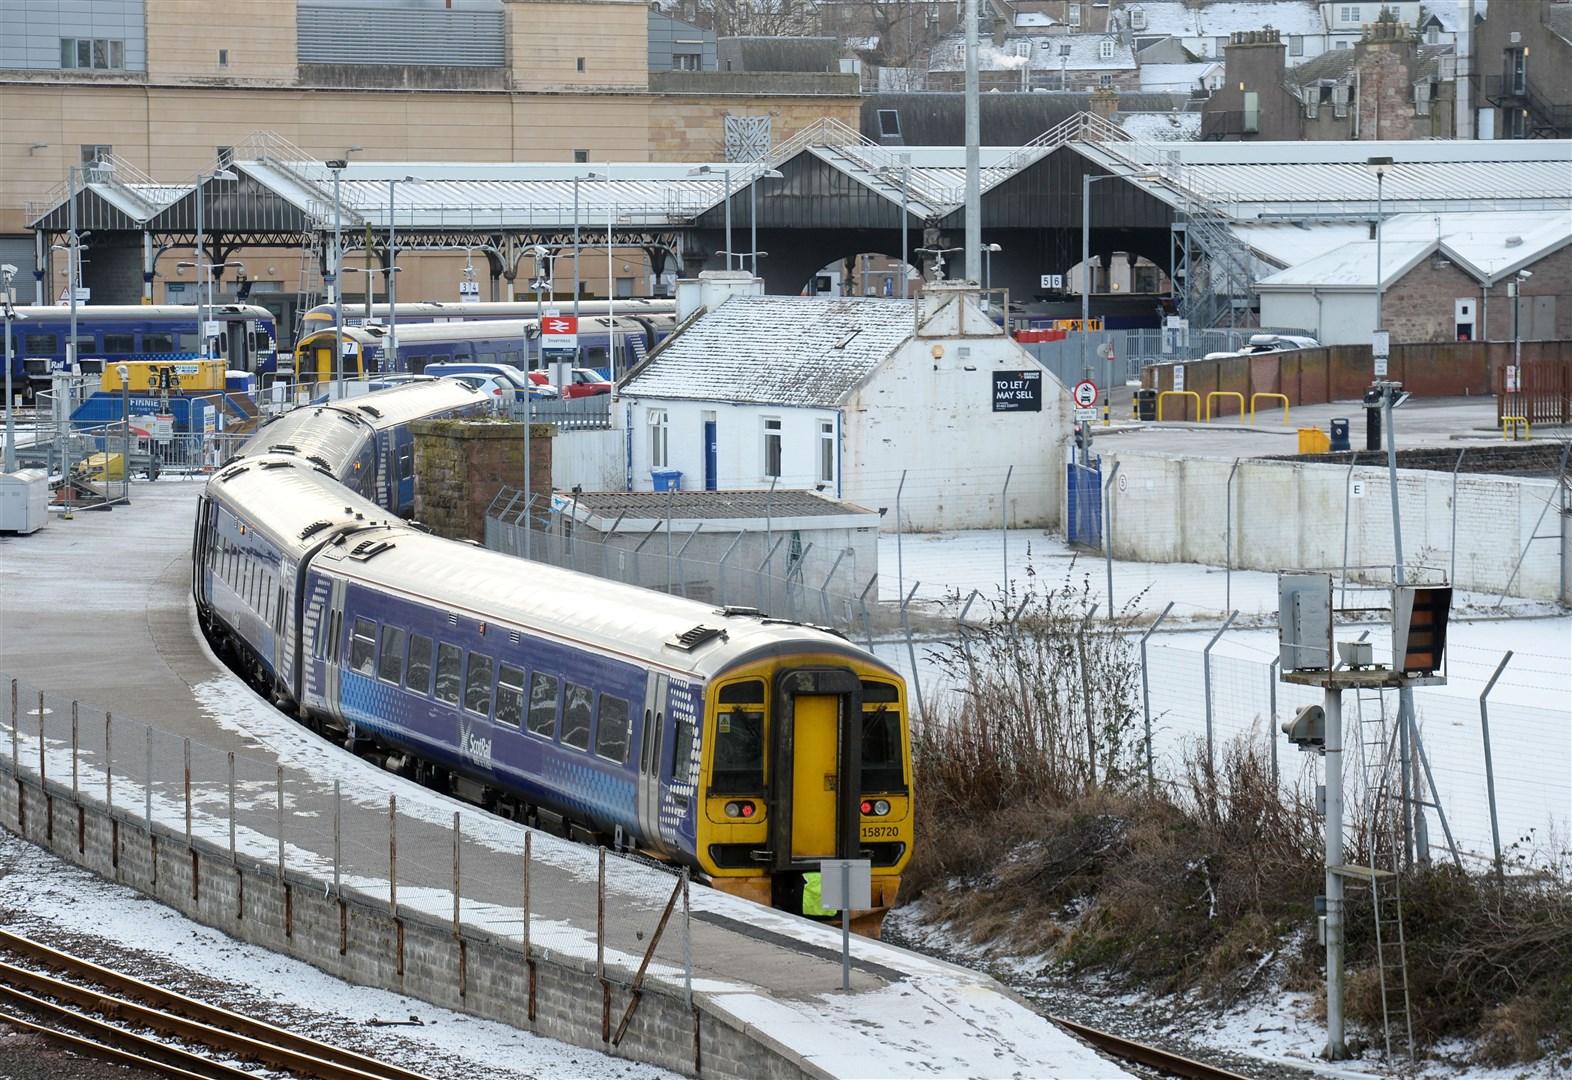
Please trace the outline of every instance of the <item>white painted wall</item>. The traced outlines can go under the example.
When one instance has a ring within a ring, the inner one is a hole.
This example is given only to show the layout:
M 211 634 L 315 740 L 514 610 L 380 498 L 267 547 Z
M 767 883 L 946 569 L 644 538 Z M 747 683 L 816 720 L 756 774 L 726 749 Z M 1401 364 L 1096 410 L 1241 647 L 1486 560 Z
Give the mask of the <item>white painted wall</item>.
M 1371 344 L 1371 330 L 1376 326 L 1376 301 L 1373 293 L 1319 292 L 1319 299 L 1307 289 L 1303 291 L 1262 290 L 1260 294 L 1261 304 L 1260 325 L 1273 327 L 1293 326 L 1311 330 L 1317 340 L 1324 344 Z
M 1344 499 L 1351 477 L 1347 467 L 1292 461 L 1241 460 L 1229 486 L 1234 459 L 1174 458 L 1158 454 L 1110 451 L 1104 464 L 1105 476 L 1116 459 L 1120 464 L 1119 484 L 1110 499 L 1110 529 L 1115 557 L 1150 562 L 1194 562 L 1256 570 L 1342 568 L 1346 535 L 1347 565 L 1390 568 L 1394 559 L 1387 469 L 1355 467 L 1351 480 L 1363 484 L 1363 496 Z M 1411 566 L 1431 566 L 1451 576 L 1455 554 L 1455 585 L 1461 589 L 1501 593 L 1533 599 L 1556 600 L 1564 578 L 1561 547 L 1553 538 L 1529 542 L 1533 535 L 1555 536 L 1556 486 L 1552 481 L 1490 474 L 1459 474 L 1453 542 L 1452 474 L 1400 469 L 1398 476 L 1405 560 Z
M 713 413 L 717 424 L 717 488 L 724 490 L 769 488 L 772 479 L 764 474 L 764 419 L 780 420 L 782 436 L 782 472 L 777 488 L 813 489 L 818 482 L 819 423 L 839 424 L 837 410 L 760 404 L 623 398 L 629 422 L 628 443 L 631 449 L 631 490 L 652 490 L 650 410 L 667 411 L 669 467 L 683 471 L 682 488 L 695 491 L 704 487 L 704 425 L 706 414 Z M 824 494 L 834 497 L 840 493 L 831 485 Z

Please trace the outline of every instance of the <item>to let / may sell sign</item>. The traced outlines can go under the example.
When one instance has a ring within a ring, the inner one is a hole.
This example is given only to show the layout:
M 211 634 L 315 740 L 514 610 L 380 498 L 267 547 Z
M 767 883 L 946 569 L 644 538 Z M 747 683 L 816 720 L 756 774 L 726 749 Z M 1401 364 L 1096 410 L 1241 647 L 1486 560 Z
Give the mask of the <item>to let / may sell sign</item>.
M 993 412 L 1027 411 L 1040 412 L 1042 396 L 1042 370 L 1029 370 L 1025 371 L 993 371 Z
M 541 345 L 544 352 L 573 352 L 577 346 L 577 316 L 548 315 L 541 320 Z

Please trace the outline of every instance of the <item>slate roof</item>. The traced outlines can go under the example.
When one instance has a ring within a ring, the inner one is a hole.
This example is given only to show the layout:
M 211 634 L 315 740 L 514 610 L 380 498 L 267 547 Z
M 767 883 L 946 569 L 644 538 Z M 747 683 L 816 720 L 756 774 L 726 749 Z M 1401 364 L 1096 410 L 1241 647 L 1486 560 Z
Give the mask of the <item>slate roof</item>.
M 872 297 L 733 297 L 670 338 L 622 383 L 618 392 L 625 397 L 749 402 L 834 408 L 913 332 L 913 302 Z

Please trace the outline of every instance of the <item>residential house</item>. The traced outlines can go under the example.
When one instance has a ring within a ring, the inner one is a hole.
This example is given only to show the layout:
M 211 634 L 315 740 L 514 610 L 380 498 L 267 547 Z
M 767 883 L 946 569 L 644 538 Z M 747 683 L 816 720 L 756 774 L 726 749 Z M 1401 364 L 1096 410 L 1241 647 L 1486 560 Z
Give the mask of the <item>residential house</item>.
M 1286 83 L 1299 95 L 1303 138 L 1312 140 L 1450 138 L 1455 134 L 1456 58 L 1451 44 L 1426 45 L 1417 31 L 1400 23 L 1378 22 L 1366 27 L 1365 34 L 1353 49 L 1336 49 L 1286 72 Z
M 979 83 L 982 90 L 1019 91 L 1042 90 L 1087 90 L 1101 87 L 1135 91 L 1139 89 L 1139 73 L 1132 46 L 1117 34 L 1035 34 L 1009 32 L 998 42 L 986 40 L 979 43 L 978 58 Z M 929 90 L 962 90 L 965 82 L 965 42 L 961 36 L 949 36 L 936 45 L 929 64 L 927 86 Z
M 1482 93 L 1478 123 L 1478 138 L 1572 138 L 1572 0 L 1531 0 L 1523 3 L 1490 5 L 1486 19 L 1475 28 L 1474 63 Z
M 700 275 L 705 307 L 618 385 L 628 427 L 629 488 L 649 491 L 670 469 L 681 472 L 683 486 L 710 489 L 811 489 L 840 500 L 899 513 L 904 528 L 989 528 L 1002 524 L 1051 528 L 1060 522 L 1065 443 L 1070 431 L 1069 399 L 1064 387 L 982 310 L 980 290 L 966 283 L 930 285 L 912 301 L 849 297 L 791 297 L 732 294 L 746 274 L 725 272 Z
M 1331 38 L 1316 0 L 1224 0 L 1202 4 L 1187 3 L 1183 0 L 1126 0 L 1110 15 L 1110 26 L 1129 37 L 1138 53 L 1165 41 L 1174 41 L 1186 51 L 1189 61 L 1217 59 L 1236 33 L 1276 30 L 1286 46 L 1288 64 L 1293 65 L 1320 54 L 1328 48 Z

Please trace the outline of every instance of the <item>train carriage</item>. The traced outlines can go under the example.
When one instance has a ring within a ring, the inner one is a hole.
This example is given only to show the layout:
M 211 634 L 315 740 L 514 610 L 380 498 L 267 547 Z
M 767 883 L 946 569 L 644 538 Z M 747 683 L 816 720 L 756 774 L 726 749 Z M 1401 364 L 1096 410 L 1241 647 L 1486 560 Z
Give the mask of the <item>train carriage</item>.
M 868 858 L 873 868 L 873 908 L 853 916 L 861 930 L 876 932 L 911 854 L 914 818 L 905 684 L 886 663 L 831 631 L 711 606 L 439 539 L 390 517 L 291 446 L 259 446 L 214 474 L 199 504 L 192 585 L 204 628 L 262 689 L 318 730 L 394 770 L 491 809 L 582 839 L 634 848 L 686 865 L 717 888 L 800 912 L 804 878 L 829 858 Z M 334 409 L 301 410 L 291 438 L 307 444 L 317 424 L 336 432 L 347 419 Z

